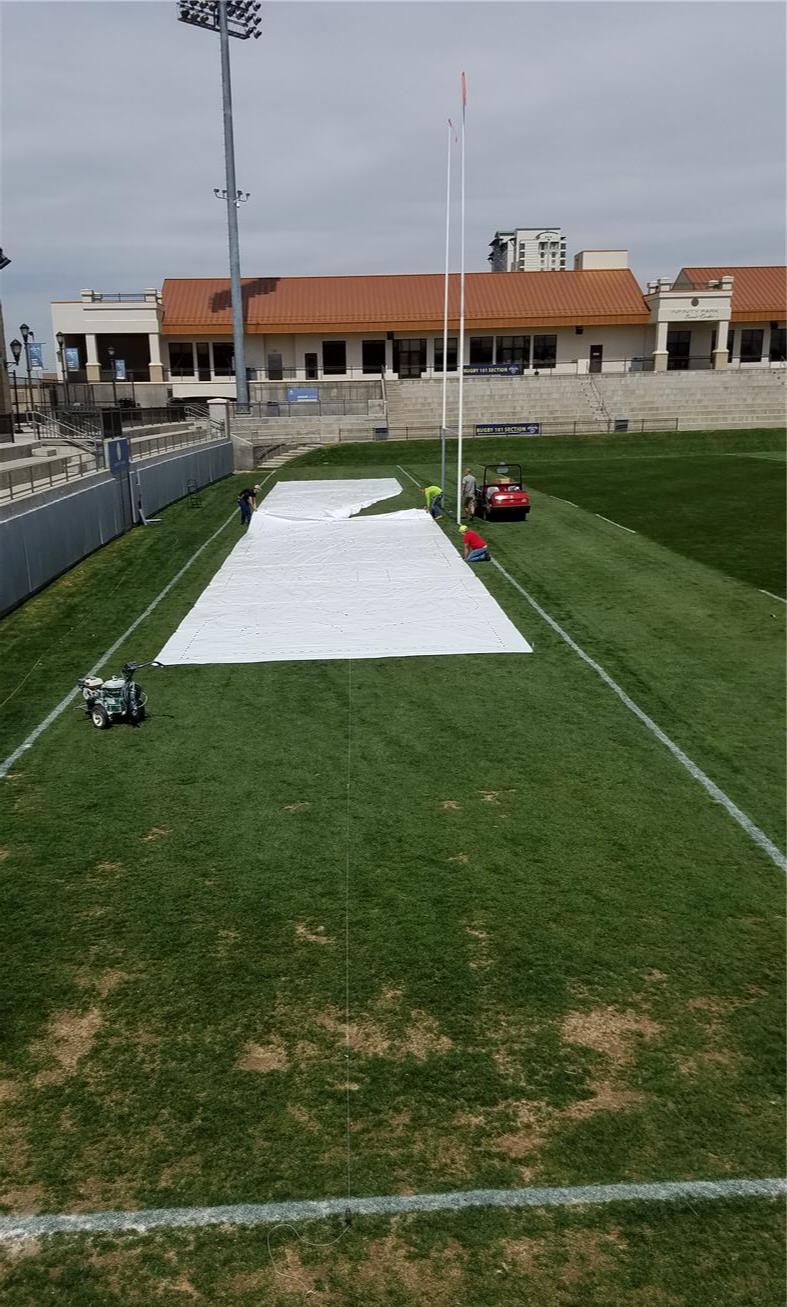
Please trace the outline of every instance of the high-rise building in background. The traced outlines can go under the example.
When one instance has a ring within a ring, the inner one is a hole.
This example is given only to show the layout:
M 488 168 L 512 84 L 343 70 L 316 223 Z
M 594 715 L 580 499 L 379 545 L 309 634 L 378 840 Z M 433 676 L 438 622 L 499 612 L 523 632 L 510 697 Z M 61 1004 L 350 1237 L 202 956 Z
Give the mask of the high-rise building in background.
M 566 239 L 560 228 L 547 227 L 543 228 L 519 228 L 512 231 L 497 231 L 490 245 L 491 251 L 488 257 L 493 272 L 523 271 L 545 271 L 564 270 L 566 266 Z

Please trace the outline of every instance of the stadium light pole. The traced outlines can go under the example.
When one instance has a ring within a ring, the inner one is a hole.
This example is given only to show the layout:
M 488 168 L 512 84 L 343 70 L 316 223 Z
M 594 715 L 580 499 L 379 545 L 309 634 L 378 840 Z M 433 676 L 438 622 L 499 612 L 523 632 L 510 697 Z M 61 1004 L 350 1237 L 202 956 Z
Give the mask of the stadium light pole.
M 249 402 L 248 382 L 246 374 L 237 209 L 239 192 L 236 183 L 229 44 L 230 36 L 245 40 L 260 37 L 259 0 L 178 0 L 178 21 L 219 33 L 220 42 L 227 218 L 234 356 L 236 380 L 236 406 L 245 408 Z

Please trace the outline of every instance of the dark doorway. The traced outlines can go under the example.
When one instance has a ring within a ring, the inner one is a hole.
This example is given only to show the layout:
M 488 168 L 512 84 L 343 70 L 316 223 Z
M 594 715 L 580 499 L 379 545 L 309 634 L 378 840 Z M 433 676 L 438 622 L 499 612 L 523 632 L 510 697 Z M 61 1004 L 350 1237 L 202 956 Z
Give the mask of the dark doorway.
M 668 370 L 689 370 L 690 364 L 691 330 L 674 330 L 667 333 Z
M 600 373 L 602 370 L 603 346 L 599 344 L 590 346 L 589 371 L 592 373 Z
M 364 373 L 375 374 L 379 375 L 385 369 L 385 339 L 362 341 L 362 368 Z
M 267 366 L 268 380 L 275 381 L 281 381 L 283 378 L 283 365 L 281 352 L 269 352 L 267 356 Z
M 318 368 L 318 357 L 317 353 L 311 352 L 307 352 L 304 356 L 304 362 L 305 376 L 306 380 L 317 380 L 319 375 Z
M 210 348 L 208 342 L 198 342 L 196 346 L 197 370 L 199 381 L 211 381 Z
M 395 340 L 393 344 L 394 362 L 394 370 L 400 378 L 420 378 L 426 367 L 426 338 L 410 338 L 409 339 Z
M 323 372 L 324 376 L 337 375 L 346 375 L 346 341 L 342 340 L 322 341 L 323 365 Z

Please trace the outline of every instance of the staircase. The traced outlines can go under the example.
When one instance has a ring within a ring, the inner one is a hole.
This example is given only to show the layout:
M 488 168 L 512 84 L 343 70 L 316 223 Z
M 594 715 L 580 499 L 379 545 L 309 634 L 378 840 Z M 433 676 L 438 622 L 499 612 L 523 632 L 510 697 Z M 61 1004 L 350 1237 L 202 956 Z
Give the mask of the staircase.
M 286 463 L 295 459 L 319 446 L 313 443 L 282 447 L 274 447 L 274 451 L 260 455 L 262 460 L 256 463 L 256 467 L 263 471 L 272 471 L 278 469 Z

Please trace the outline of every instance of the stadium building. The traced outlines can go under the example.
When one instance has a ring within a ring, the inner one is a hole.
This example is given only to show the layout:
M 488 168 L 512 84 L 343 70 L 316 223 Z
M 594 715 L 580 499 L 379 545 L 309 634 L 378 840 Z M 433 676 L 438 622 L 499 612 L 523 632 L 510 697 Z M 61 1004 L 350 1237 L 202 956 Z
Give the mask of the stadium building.
M 585 251 L 576 256 L 573 269 L 553 278 L 525 271 L 502 277 L 481 273 L 466 274 L 465 366 L 476 374 L 583 376 L 598 373 L 768 369 L 783 366 L 787 352 L 787 270 L 783 267 L 683 267 L 676 278 L 652 281 L 643 292 L 629 267 L 626 251 Z M 377 378 L 414 380 L 442 373 L 444 277 L 434 274 L 244 278 L 243 286 L 246 358 L 251 385 L 270 382 L 306 383 Z M 70 382 L 133 381 L 138 387 L 166 388 L 172 396 L 235 398 L 229 282 L 220 278 L 166 279 L 162 287 L 128 295 L 83 290 L 78 300 L 52 304 L 54 335 L 63 334 L 57 374 Z M 458 276 L 451 277 L 447 371 L 456 372 L 458 336 Z M 137 388 L 136 402 L 147 402 Z

